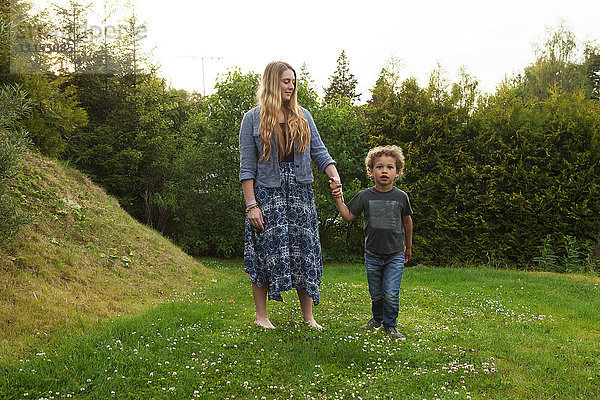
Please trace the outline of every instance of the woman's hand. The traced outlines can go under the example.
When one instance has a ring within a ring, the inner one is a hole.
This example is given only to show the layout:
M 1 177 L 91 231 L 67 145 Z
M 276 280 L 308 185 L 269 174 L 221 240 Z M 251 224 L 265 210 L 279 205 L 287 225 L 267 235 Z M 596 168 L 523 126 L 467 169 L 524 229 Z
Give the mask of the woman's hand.
M 250 209 L 247 213 L 247 217 L 250 224 L 252 226 L 255 228 L 259 229 L 264 232 L 264 222 L 262 213 L 259 207 L 255 206 Z

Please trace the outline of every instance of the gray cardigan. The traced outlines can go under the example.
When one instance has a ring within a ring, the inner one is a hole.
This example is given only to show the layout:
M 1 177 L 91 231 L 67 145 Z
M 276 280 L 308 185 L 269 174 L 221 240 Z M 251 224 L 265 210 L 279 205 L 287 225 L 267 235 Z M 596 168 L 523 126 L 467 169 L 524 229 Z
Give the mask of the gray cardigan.
M 260 120 L 260 107 L 257 106 L 246 113 L 243 118 L 239 134 L 240 154 L 240 167 L 239 180 L 254 179 L 256 186 L 271 188 L 280 187 L 280 177 L 278 157 L 278 147 L 276 135 L 272 134 L 272 148 L 271 157 L 266 161 L 260 160 L 263 150 L 263 143 L 259 132 Z M 300 108 L 308 122 L 311 135 L 310 141 L 304 153 L 294 153 L 295 175 L 297 184 L 310 184 L 314 180 L 311 169 L 311 159 L 315 164 L 318 170 L 323 173 L 329 164 L 335 164 L 322 141 L 310 113 L 306 109 Z

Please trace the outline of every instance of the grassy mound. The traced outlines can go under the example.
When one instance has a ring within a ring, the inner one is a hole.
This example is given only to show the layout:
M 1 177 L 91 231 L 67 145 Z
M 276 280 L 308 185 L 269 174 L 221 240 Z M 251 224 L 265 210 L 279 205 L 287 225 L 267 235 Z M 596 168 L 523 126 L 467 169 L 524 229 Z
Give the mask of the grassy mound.
M 174 298 L 178 294 L 203 284 L 214 274 L 155 231 L 136 221 L 120 207 L 117 201 L 79 172 L 56 161 L 33 154 L 24 157 L 20 174 L 11 184 L 11 189 L 29 221 L 16 236 L 0 245 L 0 357 L 17 353 L 38 336 L 43 337 L 62 328 L 66 332 L 83 328 L 112 316 L 137 312 Z

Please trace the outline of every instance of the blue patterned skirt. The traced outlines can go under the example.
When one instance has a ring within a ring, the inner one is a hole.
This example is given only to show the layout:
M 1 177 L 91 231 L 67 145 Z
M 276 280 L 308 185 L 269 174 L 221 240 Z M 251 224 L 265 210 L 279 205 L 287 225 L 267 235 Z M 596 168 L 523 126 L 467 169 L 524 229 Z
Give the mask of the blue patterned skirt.
M 261 287 L 268 281 L 268 299 L 282 301 L 280 291 L 287 291 L 293 288 L 305 290 L 315 305 L 319 305 L 319 287 L 323 271 L 318 224 L 318 220 L 312 186 L 299 184 L 295 182 L 294 163 L 283 161 L 280 165 L 281 187 L 273 188 L 255 187 L 255 197 L 263 215 L 265 230 L 264 232 L 251 226 L 246 218 L 245 227 L 244 267 L 252 282 Z

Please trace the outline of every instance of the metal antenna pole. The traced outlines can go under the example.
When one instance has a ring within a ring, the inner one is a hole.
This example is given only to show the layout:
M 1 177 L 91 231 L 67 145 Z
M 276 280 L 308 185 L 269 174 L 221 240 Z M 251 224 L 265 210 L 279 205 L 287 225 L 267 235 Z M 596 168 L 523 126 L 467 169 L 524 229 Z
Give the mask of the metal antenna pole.
M 205 96 L 205 77 L 204 70 L 205 72 L 204 65 L 204 61 L 207 60 L 221 60 L 222 58 L 223 57 L 206 56 L 202 56 L 201 59 L 202 74 L 203 92 L 203 96 Z
M 224 57 L 214 56 L 175 56 L 173 57 L 184 58 L 188 58 L 194 60 L 199 59 L 201 60 L 202 80 L 202 93 L 204 97 L 206 95 L 205 90 L 205 60 L 222 60 L 223 58 Z

